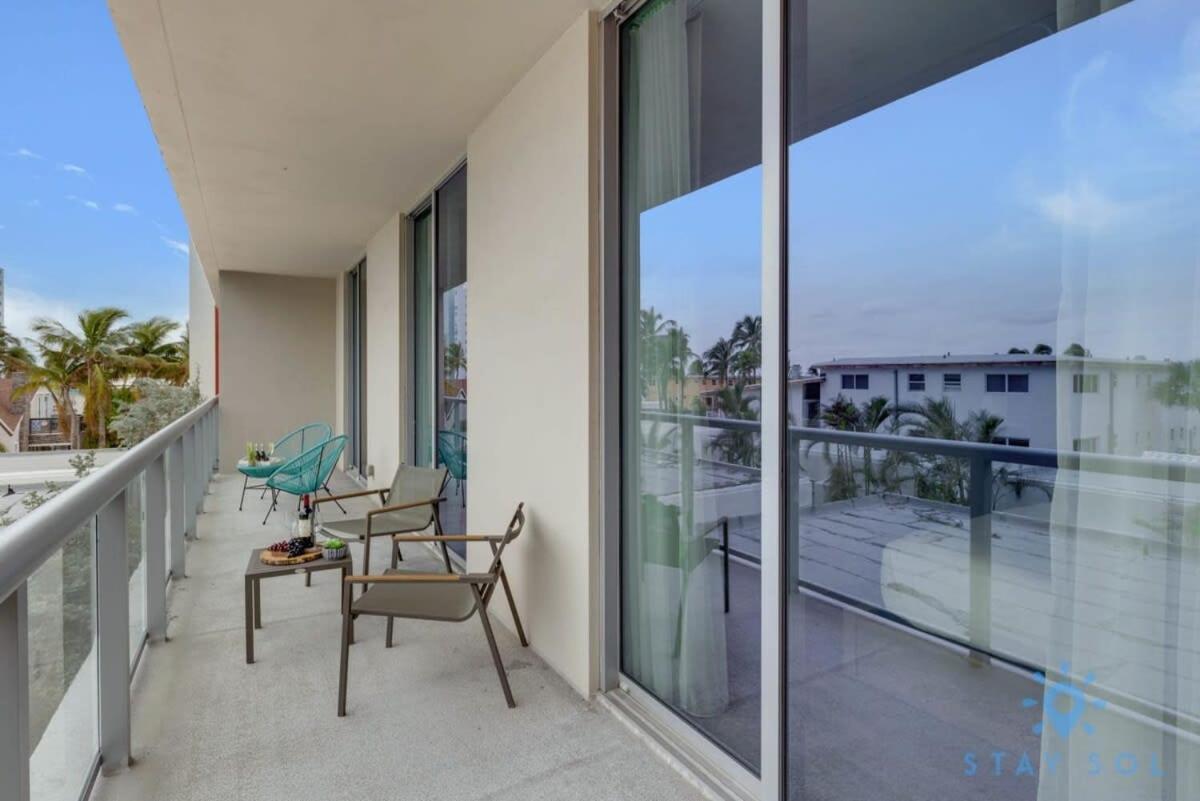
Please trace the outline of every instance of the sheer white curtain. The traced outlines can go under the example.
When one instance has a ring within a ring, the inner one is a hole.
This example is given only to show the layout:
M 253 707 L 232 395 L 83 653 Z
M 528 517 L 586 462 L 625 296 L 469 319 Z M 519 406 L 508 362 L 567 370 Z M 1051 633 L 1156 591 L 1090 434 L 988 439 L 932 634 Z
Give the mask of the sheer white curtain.
M 695 502 L 690 473 L 694 465 L 681 459 L 677 481 L 665 482 L 645 472 L 642 443 L 648 434 L 669 436 L 671 448 L 683 449 L 679 427 L 640 422 L 637 442 L 626 440 L 624 473 L 637 489 L 639 502 L 628 502 L 625 528 L 623 646 L 626 669 L 661 699 L 697 716 L 715 714 L 726 708 L 729 699 L 720 556 L 705 546 L 694 512 Z M 638 281 L 643 213 L 692 191 L 691 113 L 686 0 L 656 0 L 629 27 L 623 66 L 627 86 L 622 98 L 625 136 L 623 147 L 623 262 L 627 279 L 626 314 L 637 314 L 641 303 Z M 636 381 L 627 380 L 625 407 L 630 414 L 641 407 L 641 392 Z M 652 356 L 636 345 L 626 358 L 626 376 L 639 375 L 638 363 Z M 627 318 L 627 331 L 638 331 L 638 321 Z

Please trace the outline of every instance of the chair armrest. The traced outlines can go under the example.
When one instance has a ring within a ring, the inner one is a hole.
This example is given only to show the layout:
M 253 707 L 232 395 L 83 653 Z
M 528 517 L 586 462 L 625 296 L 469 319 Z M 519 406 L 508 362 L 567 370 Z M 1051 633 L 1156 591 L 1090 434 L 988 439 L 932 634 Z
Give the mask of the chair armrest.
M 435 535 L 405 534 L 395 534 L 392 539 L 397 542 L 430 542 L 434 543 L 443 542 L 500 542 L 504 539 L 504 535 L 468 535 L 464 534 L 456 535 L 449 534 Z
M 490 574 L 457 574 L 435 573 L 398 573 L 394 574 L 368 575 L 359 575 L 347 576 L 344 580 L 346 584 L 405 583 L 469 583 L 478 584 L 495 582 L 495 577 Z
M 382 497 L 388 490 L 384 488 L 353 491 L 341 494 L 312 499 L 314 506 L 324 503 L 341 500 L 378 494 Z
M 368 511 L 366 516 L 370 518 L 381 514 L 415 508 L 428 505 L 433 506 L 446 500 L 441 497 L 434 498 L 400 504 L 379 507 Z

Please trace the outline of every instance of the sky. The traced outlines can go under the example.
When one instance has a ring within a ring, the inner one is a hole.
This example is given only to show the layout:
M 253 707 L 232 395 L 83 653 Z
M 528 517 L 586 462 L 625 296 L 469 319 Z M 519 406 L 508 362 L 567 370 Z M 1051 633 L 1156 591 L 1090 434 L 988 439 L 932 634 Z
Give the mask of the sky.
M 1100 357 L 1200 358 L 1200 9 L 1193 0 L 1136 0 L 790 146 L 789 350 L 791 363 L 805 366 L 838 357 L 994 353 L 1045 342 L 1059 349 L 1079 341 Z M 651 306 L 692 333 L 692 349 L 700 353 L 746 313 L 761 313 L 761 168 L 756 167 L 642 213 L 642 307 Z
M 0 4 L 0 266 L 6 270 L 6 322 L 10 333 L 27 337 L 32 320 L 42 316 L 68 321 L 84 308 L 113 305 L 127 309 L 135 319 L 161 314 L 183 322 L 187 313 L 188 231 L 104 0 L 11 1 Z

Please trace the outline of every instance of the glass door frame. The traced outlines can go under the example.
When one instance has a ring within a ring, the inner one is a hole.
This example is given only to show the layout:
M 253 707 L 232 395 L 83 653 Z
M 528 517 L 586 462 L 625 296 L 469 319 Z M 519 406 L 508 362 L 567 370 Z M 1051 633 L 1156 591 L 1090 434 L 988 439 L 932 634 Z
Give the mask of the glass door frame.
M 428 330 L 424 332 L 426 344 L 433 343 L 434 353 L 430 354 L 430 365 L 433 369 L 434 375 L 428 377 L 429 396 L 427 400 L 430 409 L 434 411 L 434 424 L 430 436 L 430 453 L 426 454 L 426 463 L 432 466 L 436 457 L 436 409 L 437 405 L 436 366 L 436 335 L 437 331 L 435 259 L 436 221 L 436 189 L 407 215 L 409 268 L 406 272 L 406 280 L 410 299 L 409 358 L 411 366 L 409 371 L 410 395 L 413 399 L 411 412 L 408 416 L 407 425 L 409 433 L 408 457 L 413 464 L 421 464 L 417 448 L 418 406 L 416 398 L 420 382 L 417 375 L 419 364 L 415 350 L 422 341 L 418 327 L 416 281 L 417 260 L 415 232 L 418 218 L 429 214 L 429 248 L 430 290 L 427 299 L 431 311 Z
M 601 588 L 597 656 L 598 688 L 652 738 L 706 779 L 736 797 L 753 797 L 769 801 L 784 801 L 786 790 L 786 598 L 786 453 L 787 197 L 788 0 L 762 0 L 762 251 L 761 274 L 762 353 L 761 441 L 762 455 L 761 512 L 761 770 L 758 777 L 621 672 L 621 366 L 620 157 L 620 28 L 647 0 L 619 3 L 602 19 L 600 65 L 601 210 L 600 355 L 601 369 L 601 538 L 598 582 Z

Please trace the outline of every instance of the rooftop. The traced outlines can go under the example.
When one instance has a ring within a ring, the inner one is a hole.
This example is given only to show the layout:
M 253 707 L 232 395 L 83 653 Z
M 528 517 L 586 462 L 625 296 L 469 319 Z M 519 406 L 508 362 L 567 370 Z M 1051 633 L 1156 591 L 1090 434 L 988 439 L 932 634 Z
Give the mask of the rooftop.
M 1082 357 L 1057 354 L 1042 355 L 1032 354 L 947 354 L 938 355 L 922 355 L 836 358 L 828 361 L 816 363 L 811 366 L 823 370 L 832 370 L 863 367 L 877 368 L 923 366 L 974 366 L 993 365 L 1016 366 L 1053 366 L 1059 363 L 1104 366 L 1132 366 L 1161 367 L 1170 363 L 1166 361 L 1142 359 L 1127 359 L 1086 356 Z

